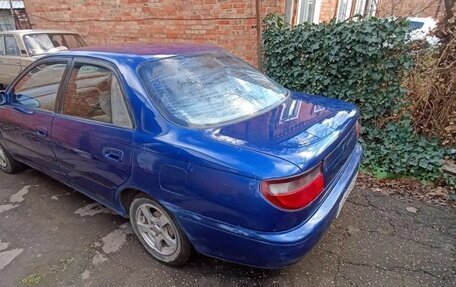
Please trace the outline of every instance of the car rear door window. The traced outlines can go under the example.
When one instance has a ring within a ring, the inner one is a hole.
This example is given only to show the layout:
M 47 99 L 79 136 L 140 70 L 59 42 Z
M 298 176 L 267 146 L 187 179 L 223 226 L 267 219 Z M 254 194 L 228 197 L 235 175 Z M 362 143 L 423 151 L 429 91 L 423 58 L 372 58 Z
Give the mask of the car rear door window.
M 63 46 L 67 47 L 69 49 L 77 48 L 82 46 L 79 42 L 77 38 L 78 37 L 79 37 L 78 35 L 68 34 L 61 34 L 55 36 L 59 36 L 62 42 Z
M 29 108 L 36 108 L 44 110 L 53 111 L 61 81 L 67 65 L 67 61 L 57 62 L 42 64 L 36 66 L 25 75 L 20 80 L 14 87 L 14 102 Z
M 2 36 L 0 36 L 0 55 L 5 55 L 5 48 L 4 37 Z
M 76 63 L 72 70 L 65 94 L 63 109 L 63 114 L 105 123 L 113 124 L 117 126 L 128 128 L 132 128 L 132 123 L 124 96 L 117 78 L 114 73 L 110 69 L 92 64 Z
M 20 55 L 16 40 L 13 36 L 5 36 L 4 39 L 5 41 L 6 55 L 12 56 L 16 56 Z

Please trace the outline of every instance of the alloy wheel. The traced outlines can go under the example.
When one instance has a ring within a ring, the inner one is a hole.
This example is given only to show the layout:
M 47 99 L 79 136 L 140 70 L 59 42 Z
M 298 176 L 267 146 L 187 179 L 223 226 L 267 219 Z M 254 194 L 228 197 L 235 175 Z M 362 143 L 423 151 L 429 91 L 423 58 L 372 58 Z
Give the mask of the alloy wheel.
M 165 213 L 158 207 L 148 203 L 144 203 L 137 208 L 136 217 L 137 227 L 141 237 L 143 238 L 147 245 L 163 256 L 169 256 L 176 252 L 179 240 L 176 228 L 166 213 Z
M 0 146 L 0 167 L 4 167 L 3 168 L 7 167 L 8 164 L 7 159 L 6 153 L 2 146 Z

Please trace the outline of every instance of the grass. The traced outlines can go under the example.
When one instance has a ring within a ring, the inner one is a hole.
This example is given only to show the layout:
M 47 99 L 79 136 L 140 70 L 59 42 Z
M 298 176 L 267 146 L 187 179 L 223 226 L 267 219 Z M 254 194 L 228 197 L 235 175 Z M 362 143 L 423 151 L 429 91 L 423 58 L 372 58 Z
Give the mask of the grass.
M 38 273 L 36 274 L 31 274 L 21 280 L 21 286 L 33 286 L 41 282 L 41 281 L 44 277 L 44 274 Z

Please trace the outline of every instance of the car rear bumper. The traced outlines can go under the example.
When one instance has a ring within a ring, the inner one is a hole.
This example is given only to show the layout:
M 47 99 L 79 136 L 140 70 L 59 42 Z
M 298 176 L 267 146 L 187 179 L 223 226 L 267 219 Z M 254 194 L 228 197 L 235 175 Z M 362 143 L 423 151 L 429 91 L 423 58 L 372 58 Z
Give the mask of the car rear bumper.
M 180 223 L 188 237 L 198 252 L 213 257 L 255 267 L 271 269 L 280 268 L 291 264 L 301 259 L 311 248 L 315 246 L 337 215 L 341 203 L 350 186 L 357 174 L 362 156 L 362 148 L 358 143 L 341 171 L 328 188 L 328 195 L 313 215 L 305 222 L 293 229 L 279 232 L 260 232 L 243 228 L 177 209 L 175 206 L 166 206 L 178 216 Z

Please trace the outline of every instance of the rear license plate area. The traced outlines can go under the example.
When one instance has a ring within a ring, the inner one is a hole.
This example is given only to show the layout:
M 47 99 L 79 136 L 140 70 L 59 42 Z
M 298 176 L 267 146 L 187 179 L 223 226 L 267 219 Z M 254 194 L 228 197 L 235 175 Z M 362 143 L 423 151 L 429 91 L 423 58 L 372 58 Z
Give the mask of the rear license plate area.
M 337 213 L 336 218 L 338 218 L 342 209 L 342 208 L 351 192 L 353 189 L 356 183 L 356 178 L 357 180 L 358 172 L 354 177 L 351 182 L 342 199 L 340 200 Z

